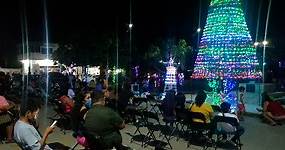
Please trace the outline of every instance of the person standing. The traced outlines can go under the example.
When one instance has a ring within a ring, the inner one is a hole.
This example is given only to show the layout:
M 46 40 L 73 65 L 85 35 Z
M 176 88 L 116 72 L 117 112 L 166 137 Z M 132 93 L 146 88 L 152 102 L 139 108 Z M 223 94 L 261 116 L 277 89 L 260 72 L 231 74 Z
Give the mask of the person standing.
M 242 85 L 241 87 L 239 87 L 238 103 L 237 107 L 238 105 L 238 117 L 240 121 L 243 121 L 244 120 L 245 106 L 244 100 L 245 94 L 245 89 Z

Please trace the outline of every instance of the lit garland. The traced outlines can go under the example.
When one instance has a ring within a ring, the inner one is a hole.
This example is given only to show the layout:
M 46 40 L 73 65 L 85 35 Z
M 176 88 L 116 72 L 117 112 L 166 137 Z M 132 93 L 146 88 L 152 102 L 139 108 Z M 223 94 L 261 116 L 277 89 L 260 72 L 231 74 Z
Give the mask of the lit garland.
M 237 79 L 255 79 L 261 77 L 261 72 L 255 70 L 258 65 L 258 61 L 256 55 L 256 50 L 253 46 L 252 40 L 250 35 L 246 24 L 244 14 L 241 5 L 240 0 L 212 0 L 210 6 L 207 19 L 206 25 L 202 36 L 196 61 L 195 62 L 195 68 L 192 77 L 193 78 L 230 79 L 228 78 Z
M 178 76 L 178 81 L 179 85 L 183 85 L 184 79 L 184 73 L 179 73 Z
M 237 83 L 235 80 L 230 79 L 227 79 L 223 80 L 223 87 L 224 87 L 223 91 L 226 95 L 227 94 L 230 92 L 236 87 Z
M 206 92 L 207 95 L 206 102 L 213 105 L 219 105 L 221 104 L 223 99 L 222 98 L 222 97 L 218 92 L 219 83 L 218 80 L 208 79 L 208 83 L 209 87 L 213 90 L 210 92 Z

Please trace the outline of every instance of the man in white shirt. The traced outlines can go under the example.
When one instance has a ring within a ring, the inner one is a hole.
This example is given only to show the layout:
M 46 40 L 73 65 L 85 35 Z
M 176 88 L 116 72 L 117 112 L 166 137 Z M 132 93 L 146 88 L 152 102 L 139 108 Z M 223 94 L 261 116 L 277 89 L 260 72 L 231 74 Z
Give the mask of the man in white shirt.
M 236 126 L 234 126 L 228 123 L 224 122 L 218 122 L 217 125 L 217 129 L 221 131 L 223 131 L 227 133 L 234 133 L 234 137 L 230 139 L 230 140 L 236 144 L 237 144 L 237 139 L 244 133 L 244 129 L 243 127 L 239 125 L 239 120 L 236 114 L 230 113 L 230 107 L 231 107 L 230 103 L 226 102 L 223 102 L 220 107 L 221 108 L 221 112 L 216 115 L 219 116 L 234 118 L 237 120 L 238 125 Z

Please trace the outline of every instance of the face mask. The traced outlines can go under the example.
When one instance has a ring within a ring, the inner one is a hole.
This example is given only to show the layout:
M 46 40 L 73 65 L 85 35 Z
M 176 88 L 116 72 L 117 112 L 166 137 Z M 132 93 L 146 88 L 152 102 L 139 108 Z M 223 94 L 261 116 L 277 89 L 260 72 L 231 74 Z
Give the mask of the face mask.
M 85 105 L 86 108 L 89 109 L 92 107 L 92 103 L 91 98 L 90 98 L 86 100 Z

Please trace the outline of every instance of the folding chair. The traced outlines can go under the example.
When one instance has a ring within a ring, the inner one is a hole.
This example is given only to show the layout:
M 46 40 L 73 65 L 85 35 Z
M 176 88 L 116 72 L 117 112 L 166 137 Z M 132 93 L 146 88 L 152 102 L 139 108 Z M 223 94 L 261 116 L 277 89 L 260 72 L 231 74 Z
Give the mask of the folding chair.
M 186 131 L 188 131 L 189 127 L 190 129 L 191 117 L 190 112 L 186 110 L 176 109 L 176 126 L 179 131 L 179 133 L 177 137 L 177 141 L 179 140 L 182 135 L 184 135 L 184 138 L 187 133 Z M 179 127 L 180 125 L 180 129 Z M 186 129 L 185 128 L 186 125 Z
M 162 114 L 160 107 L 161 107 L 161 101 L 159 100 L 155 100 L 154 98 L 152 99 L 148 99 L 148 100 L 150 103 L 150 111 L 153 112 L 154 112 L 158 114 Z
M 146 126 L 148 131 L 145 138 L 144 137 L 143 143 L 143 147 L 146 147 L 146 144 L 152 140 L 155 141 L 157 140 L 154 134 L 155 131 L 160 131 L 161 126 L 158 115 L 152 112 L 146 111 L 143 112 L 144 119 L 146 124 L 144 125 Z
M 144 102 L 146 104 L 146 108 L 144 109 L 147 109 L 147 105 L 148 101 L 147 98 L 135 97 L 133 99 L 133 104 L 138 107 L 142 105 Z
M 191 142 L 193 139 L 193 137 L 196 137 L 195 140 L 200 140 L 198 141 L 202 143 L 203 149 L 207 149 L 207 147 L 206 145 L 209 139 L 209 135 L 208 137 L 210 130 L 210 124 L 207 123 L 204 114 L 203 114 L 199 112 L 190 112 L 191 121 L 190 124 L 190 137 L 189 135 L 188 140 L 187 147 L 190 147 L 191 143 Z M 200 120 L 203 122 L 198 122 L 194 120 Z
M 221 141 L 222 136 L 226 136 L 226 141 L 232 140 L 230 139 L 235 135 L 237 131 L 236 130 L 239 125 L 238 120 L 235 118 L 231 117 L 219 116 L 215 116 L 213 122 L 215 130 L 215 134 L 217 134 L 217 138 L 215 142 L 215 149 L 217 149 L 217 146 Z M 242 143 L 241 145 L 240 137 L 238 137 L 236 143 L 237 141 L 237 144 L 232 146 L 239 148 L 237 149 L 241 149 Z
M 134 140 L 134 135 L 135 137 L 138 132 L 139 134 L 139 136 L 143 136 L 142 131 L 141 133 L 140 128 L 145 127 L 146 125 L 146 121 L 144 117 L 143 112 L 139 110 L 135 110 L 131 113 L 133 113 L 134 116 L 135 114 L 136 121 L 134 123 L 134 127 L 135 125 L 136 129 L 133 134 L 131 139 L 130 142 L 131 144 Z M 143 147 L 143 139 L 142 142 L 141 146 Z
M 164 117 L 163 120 L 165 123 L 165 125 L 161 125 L 160 134 L 160 135 L 162 134 L 164 136 L 162 140 L 166 139 L 167 143 L 170 147 L 172 150 L 172 144 L 171 146 L 170 141 L 173 136 L 175 132 L 176 131 L 178 130 L 176 125 L 175 128 L 174 125 L 176 124 L 176 120 L 175 116 L 172 117 Z

